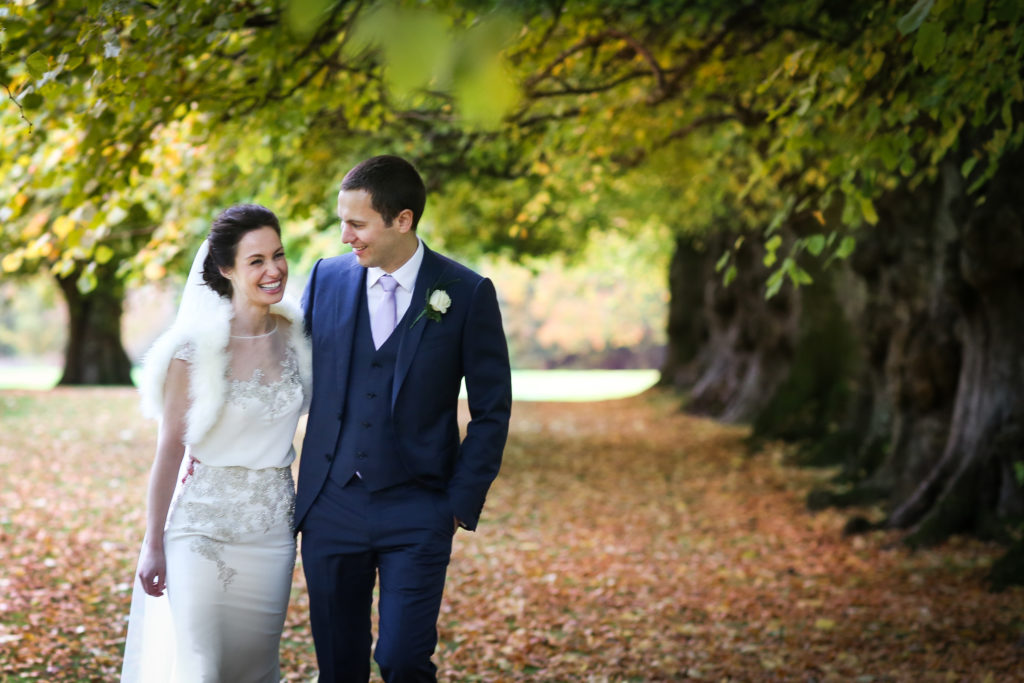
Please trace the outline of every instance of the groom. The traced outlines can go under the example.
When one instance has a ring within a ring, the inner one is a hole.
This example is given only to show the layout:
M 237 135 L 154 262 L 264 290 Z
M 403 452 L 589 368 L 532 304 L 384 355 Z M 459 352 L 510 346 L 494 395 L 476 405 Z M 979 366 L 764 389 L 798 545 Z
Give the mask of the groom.
M 314 387 L 298 478 L 295 519 L 302 536 L 302 560 L 309 590 L 311 623 L 322 683 L 369 680 L 372 593 L 379 574 L 379 635 L 374 655 L 385 681 L 436 681 L 436 666 L 430 661 L 438 640 L 436 626 L 454 534 L 458 527 L 475 530 L 489 486 L 498 472 L 507 435 L 512 397 L 508 353 L 493 283 L 461 265 L 428 249 L 415 232 L 427 198 L 424 183 L 414 166 L 398 156 L 377 156 L 360 163 L 345 175 L 337 201 L 343 241 L 353 252 L 316 262 L 302 298 L 307 329 L 312 338 Z M 471 419 L 461 442 L 457 419 L 458 397 L 464 376 Z

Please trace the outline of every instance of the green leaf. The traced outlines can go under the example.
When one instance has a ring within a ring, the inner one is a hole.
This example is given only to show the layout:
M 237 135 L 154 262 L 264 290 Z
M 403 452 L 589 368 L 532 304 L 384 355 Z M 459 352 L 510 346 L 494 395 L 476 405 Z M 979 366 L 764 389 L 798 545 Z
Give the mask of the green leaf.
M 853 252 L 856 245 L 856 241 L 854 237 L 850 236 L 845 236 L 842 240 L 838 248 L 835 253 L 836 257 L 843 259 L 847 258 Z
M 287 24 L 294 34 L 304 37 L 310 36 L 318 27 L 322 21 L 324 12 L 333 4 L 333 0 L 290 0 L 287 4 L 286 18 Z
M 919 0 L 912 9 L 899 19 L 897 23 L 897 28 L 904 36 L 918 29 L 930 12 L 934 4 L 934 0 Z
M 973 169 L 979 160 L 977 156 L 971 156 L 962 164 L 961 171 L 962 177 L 966 179 L 970 174 Z
M 925 69 L 930 69 L 936 62 L 939 55 L 945 47 L 946 35 L 941 25 L 937 23 L 929 22 L 920 27 L 913 49 L 914 56 Z
M 48 69 L 48 60 L 46 56 L 39 52 L 33 52 L 26 60 L 26 66 L 33 79 L 40 79 Z
M 41 108 L 44 102 L 44 98 L 39 94 L 34 92 L 24 95 L 20 100 L 20 102 L 23 107 L 28 110 L 32 110 Z
M 728 262 L 731 256 L 731 252 L 725 251 L 716 263 L 715 270 L 716 272 L 720 272 L 724 268 Z
M 108 245 L 101 245 L 96 248 L 94 255 L 94 260 L 101 265 L 105 264 L 111 260 L 116 253 Z
M 97 288 L 98 281 L 96 276 L 92 269 L 88 269 L 77 279 L 76 286 L 81 294 L 88 294 Z
M 802 268 L 792 261 L 787 270 L 790 278 L 795 285 L 799 286 L 813 283 L 813 278 Z
M 727 269 L 723 278 L 723 282 L 724 286 L 728 287 L 736 278 L 738 273 L 737 269 L 734 265 L 730 265 L 728 269 Z
M 869 224 L 874 225 L 878 222 L 878 216 L 872 201 L 869 197 L 861 196 L 858 199 L 862 215 Z
M 805 246 L 810 253 L 815 256 L 819 256 L 825 247 L 825 236 L 818 234 L 820 235 L 813 235 L 805 240 Z

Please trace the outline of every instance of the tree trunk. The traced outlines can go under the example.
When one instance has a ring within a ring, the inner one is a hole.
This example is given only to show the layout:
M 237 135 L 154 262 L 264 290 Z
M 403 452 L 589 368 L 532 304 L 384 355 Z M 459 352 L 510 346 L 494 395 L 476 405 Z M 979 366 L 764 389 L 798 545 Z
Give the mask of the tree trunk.
M 703 309 L 705 283 L 712 278 L 720 276 L 714 272 L 714 261 L 705 241 L 686 235 L 676 238 L 668 279 L 670 294 L 667 328 L 667 341 L 665 358 L 660 373 L 658 385 L 684 391 L 691 387 L 699 375 L 700 370 L 698 358 L 707 341 L 709 333 L 707 318 Z
M 984 204 L 970 210 L 959 231 L 959 269 L 961 289 L 957 293 L 963 356 L 949 436 L 940 460 L 909 497 L 894 509 L 888 520 L 889 526 L 914 529 L 907 541 L 916 544 L 934 544 L 959 531 L 998 532 L 1000 521 L 1024 515 L 1024 486 L 1015 478 L 1015 463 L 1024 462 L 1024 316 L 1024 212 L 1019 205 L 1019 189 L 1024 181 L 1024 152 L 1019 151 L 1003 160 L 997 175 L 989 184 Z
M 727 422 L 748 422 L 765 406 L 787 374 L 793 355 L 798 332 L 799 292 L 787 284 L 771 299 L 765 299 L 765 287 L 768 271 L 763 264 L 763 247 L 758 240 L 747 240 L 735 253 L 738 276 L 726 287 L 720 274 L 715 273 L 703 282 L 703 308 L 708 328 L 707 340 L 694 362 L 698 375 L 690 389 L 687 411 L 708 415 Z M 722 233 L 709 238 L 709 247 L 705 256 L 705 272 L 731 244 L 736 235 Z
M 131 385 L 131 363 L 121 343 L 121 323 L 125 286 L 110 268 L 99 267 L 96 272 L 98 281 L 97 286 L 87 294 L 81 293 L 76 285 L 82 270 L 77 269 L 66 278 L 56 278 L 68 304 L 69 318 L 69 332 L 65 355 L 65 366 L 59 385 Z
M 846 414 L 852 401 L 850 378 L 855 375 L 858 363 L 856 334 L 844 314 L 842 299 L 861 296 L 852 285 L 857 283 L 844 263 L 823 270 L 820 263 L 810 262 L 808 268 L 814 283 L 800 287 L 799 295 L 798 332 L 791 364 L 786 368 L 785 379 L 753 420 L 753 439 L 780 439 L 792 441 L 810 441 L 813 447 L 802 447 L 799 459 L 806 464 L 830 464 L 836 461 L 834 452 L 839 445 L 834 438 L 834 424 L 839 416 Z
M 844 479 L 857 482 L 861 491 L 848 496 L 853 503 L 863 499 L 862 492 L 881 493 L 894 506 L 904 500 L 934 468 L 945 445 L 957 389 L 961 342 L 955 337 L 957 314 L 951 294 L 955 287 L 955 224 L 954 207 L 962 193 L 958 170 L 949 168 L 940 183 L 911 192 L 903 190 L 891 193 L 878 202 L 879 225 L 865 234 L 850 264 L 871 296 L 852 315 L 861 334 L 863 364 L 859 381 L 861 400 L 849 428 L 862 436 L 844 464 Z

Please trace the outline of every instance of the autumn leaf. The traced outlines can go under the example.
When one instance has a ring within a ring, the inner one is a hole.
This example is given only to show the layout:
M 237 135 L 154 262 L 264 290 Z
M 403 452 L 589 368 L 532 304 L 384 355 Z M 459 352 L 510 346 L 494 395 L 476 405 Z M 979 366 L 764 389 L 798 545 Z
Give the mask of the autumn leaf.
M 516 403 L 503 468 L 491 491 L 478 532 L 456 534 L 434 660 L 441 680 L 449 681 L 892 680 L 1021 681 L 1024 588 L 987 593 L 983 575 L 1001 547 L 969 538 L 912 553 L 895 544 L 897 532 L 879 531 L 851 539 L 842 537 L 843 512 L 806 512 L 805 491 L 835 473 L 789 467 L 782 446 L 770 444 L 753 456 L 746 449 L 747 429 L 684 415 L 672 396 L 650 392 L 643 397 L 592 403 Z M 46 392 L 0 391 L 0 580 L 0 681 L 117 680 L 120 668 L 132 580 L 144 525 L 145 490 L 157 429 L 138 414 L 136 392 L 121 388 L 61 389 Z M 281 645 L 282 679 L 309 683 L 317 673 L 308 620 L 308 601 L 299 561 Z

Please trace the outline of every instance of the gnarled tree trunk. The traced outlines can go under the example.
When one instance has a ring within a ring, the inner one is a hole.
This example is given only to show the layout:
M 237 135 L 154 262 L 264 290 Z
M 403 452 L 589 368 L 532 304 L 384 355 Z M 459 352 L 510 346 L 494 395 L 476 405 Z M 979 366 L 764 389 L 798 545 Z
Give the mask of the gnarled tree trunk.
M 765 285 L 768 273 L 763 263 L 763 247 L 757 240 L 747 240 L 735 253 L 738 276 L 726 287 L 720 275 L 715 273 L 703 281 L 703 309 L 708 330 L 707 339 L 695 360 L 697 375 L 689 392 L 688 411 L 709 415 L 728 422 L 748 422 L 765 406 L 785 377 L 792 359 L 798 332 L 799 292 L 786 284 L 775 297 L 765 300 Z M 719 234 L 710 238 L 706 257 L 713 273 L 713 264 L 736 237 L 728 234 Z
M 847 311 L 860 335 L 861 370 L 857 379 L 858 399 L 853 413 L 846 419 L 845 431 L 859 436 L 845 456 L 843 480 L 856 483 L 854 489 L 831 497 L 818 496 L 818 502 L 857 503 L 876 498 L 887 498 L 891 505 L 898 505 L 933 469 L 947 440 L 960 365 L 960 342 L 955 335 L 956 311 L 950 296 L 955 267 L 951 255 L 955 237 L 953 206 L 962 192 L 958 177 L 947 173 L 943 182 L 911 192 L 902 190 L 891 193 L 878 201 L 879 225 L 864 233 L 850 263 L 868 295 Z
M 996 521 L 1024 515 L 1024 486 L 1015 478 L 1014 464 L 1024 462 L 1024 260 L 1024 211 L 1019 204 L 1019 192 L 1024 180 L 1024 153 L 1018 152 L 1005 159 L 988 189 L 985 203 L 970 210 L 958 229 L 960 288 L 956 298 L 963 358 L 949 433 L 941 458 L 919 485 L 888 517 L 889 526 L 914 529 L 908 540 L 916 544 L 932 544 L 961 531 L 997 531 Z
M 98 285 L 86 295 L 79 291 L 76 283 L 81 273 L 77 269 L 65 278 L 56 278 L 68 304 L 69 318 L 69 331 L 65 355 L 65 366 L 59 385 L 131 385 L 131 363 L 121 343 L 121 324 L 124 296 L 124 285 L 110 268 L 100 267 L 96 270 Z

